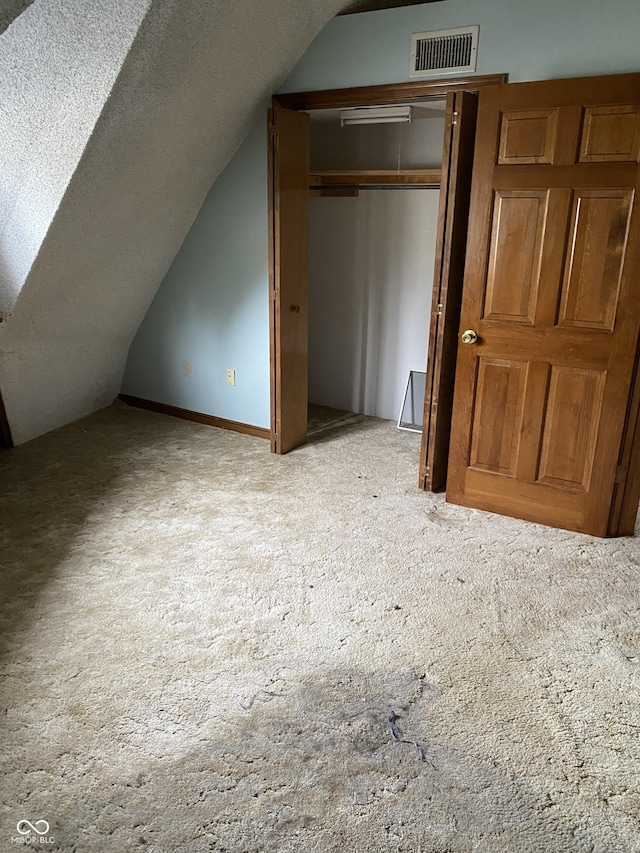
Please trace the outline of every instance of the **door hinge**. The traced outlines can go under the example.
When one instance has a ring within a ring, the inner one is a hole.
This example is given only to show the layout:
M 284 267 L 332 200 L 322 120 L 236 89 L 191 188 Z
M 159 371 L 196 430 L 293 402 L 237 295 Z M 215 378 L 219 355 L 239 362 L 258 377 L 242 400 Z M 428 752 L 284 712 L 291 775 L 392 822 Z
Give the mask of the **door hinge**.
M 614 479 L 615 484 L 620 484 L 625 482 L 627 477 L 627 466 L 623 465 L 618 465 L 616 470 L 615 477 L 615 481 Z
M 451 114 L 450 126 L 452 126 L 457 125 L 458 121 L 458 115 L 459 115 L 458 111 L 453 111 Z
M 437 306 L 436 314 L 439 316 L 443 314 L 443 305 L 442 303 L 438 303 Z

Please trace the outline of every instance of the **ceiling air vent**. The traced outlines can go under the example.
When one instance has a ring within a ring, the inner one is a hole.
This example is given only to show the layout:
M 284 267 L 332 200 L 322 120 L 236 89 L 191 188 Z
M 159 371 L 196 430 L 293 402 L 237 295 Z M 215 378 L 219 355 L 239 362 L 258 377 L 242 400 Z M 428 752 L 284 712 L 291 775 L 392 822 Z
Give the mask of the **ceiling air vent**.
M 415 78 L 438 76 L 445 74 L 472 72 L 476 70 L 476 57 L 479 26 L 471 26 L 462 28 L 443 30 L 412 34 L 411 70 L 410 77 Z

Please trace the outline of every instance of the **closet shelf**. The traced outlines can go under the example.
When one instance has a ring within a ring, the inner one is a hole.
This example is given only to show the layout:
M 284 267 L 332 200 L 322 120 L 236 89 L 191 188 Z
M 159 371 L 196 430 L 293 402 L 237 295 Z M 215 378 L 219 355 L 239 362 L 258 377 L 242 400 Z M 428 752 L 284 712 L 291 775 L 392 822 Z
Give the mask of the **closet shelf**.
M 312 171 L 310 175 L 310 187 L 315 189 L 323 187 L 354 187 L 372 185 L 417 185 L 439 186 L 441 181 L 441 169 L 432 169 L 430 170 L 358 170 L 336 171 Z

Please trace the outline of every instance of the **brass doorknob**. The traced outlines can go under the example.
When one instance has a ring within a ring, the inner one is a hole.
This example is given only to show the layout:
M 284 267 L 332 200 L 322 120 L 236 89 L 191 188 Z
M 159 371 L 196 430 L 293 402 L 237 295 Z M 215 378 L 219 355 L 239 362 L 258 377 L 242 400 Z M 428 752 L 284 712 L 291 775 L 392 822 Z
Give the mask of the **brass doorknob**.
M 462 333 L 461 339 L 463 343 L 467 344 L 471 344 L 475 343 L 478 339 L 477 333 L 473 330 L 467 330 Z

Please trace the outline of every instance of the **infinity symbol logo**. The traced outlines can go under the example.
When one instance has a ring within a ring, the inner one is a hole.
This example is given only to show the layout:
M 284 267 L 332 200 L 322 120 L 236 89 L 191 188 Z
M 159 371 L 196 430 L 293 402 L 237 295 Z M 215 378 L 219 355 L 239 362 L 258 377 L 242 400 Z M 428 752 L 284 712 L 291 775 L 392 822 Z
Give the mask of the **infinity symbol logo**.
M 33 824 L 26 820 L 21 820 L 17 825 L 17 831 L 22 835 L 27 835 L 32 832 L 42 835 L 46 835 L 49 831 L 50 825 L 46 820 L 38 820 Z

